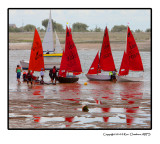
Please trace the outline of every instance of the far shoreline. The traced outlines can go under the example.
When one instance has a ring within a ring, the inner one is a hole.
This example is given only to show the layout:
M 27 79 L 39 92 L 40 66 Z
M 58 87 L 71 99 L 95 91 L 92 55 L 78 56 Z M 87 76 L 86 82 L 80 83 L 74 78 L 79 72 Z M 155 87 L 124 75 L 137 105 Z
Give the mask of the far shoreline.
M 95 50 L 100 50 L 102 45 L 101 43 L 75 43 L 76 46 L 78 50 L 84 49 L 86 50 L 90 50 L 94 49 Z M 21 43 L 9 43 L 9 50 L 30 50 L 32 46 L 32 43 L 28 42 L 23 42 Z M 137 45 L 139 49 L 139 51 L 146 51 L 150 52 L 151 51 L 151 47 L 150 42 L 148 39 L 147 41 L 139 42 L 137 42 Z M 112 51 L 124 51 L 126 47 L 126 43 L 125 42 L 117 43 L 119 42 L 114 43 L 116 42 L 112 42 L 110 43 Z M 65 44 L 61 44 L 61 46 L 64 50 L 65 47 Z

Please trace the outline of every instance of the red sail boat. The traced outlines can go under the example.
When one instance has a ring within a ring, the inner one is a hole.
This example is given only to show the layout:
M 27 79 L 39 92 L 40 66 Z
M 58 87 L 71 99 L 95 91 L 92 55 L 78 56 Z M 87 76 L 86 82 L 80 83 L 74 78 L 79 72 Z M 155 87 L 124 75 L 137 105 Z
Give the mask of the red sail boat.
M 73 83 L 78 81 L 79 79 L 79 78 L 75 76 L 78 75 L 82 73 L 82 69 L 81 66 L 80 61 L 76 47 L 72 38 L 72 36 L 71 29 L 67 27 L 66 28 L 66 34 L 65 51 L 64 50 L 63 54 L 60 67 L 58 78 L 58 81 L 61 83 Z M 74 75 L 69 75 L 69 73 L 71 73 Z
M 32 46 L 31 51 L 29 63 L 29 68 L 27 69 L 34 71 L 41 71 L 42 67 L 44 71 L 44 63 L 43 52 L 41 40 L 39 35 L 37 29 L 35 29 L 34 37 Z
M 143 80 L 143 76 L 137 77 L 126 76 L 129 74 L 129 70 L 134 71 L 136 71 L 143 72 L 144 70 L 140 54 L 135 40 L 131 31 L 129 27 L 128 26 L 127 33 L 127 42 L 126 51 L 124 53 L 123 58 L 121 64 L 121 65 L 117 79 L 119 80 L 117 81 L 141 81 Z
M 111 77 L 110 76 L 106 74 L 103 74 L 100 72 L 105 71 L 113 71 L 115 70 L 115 66 L 113 58 L 110 44 L 109 39 L 108 31 L 107 27 L 106 27 L 103 40 L 100 56 L 100 59 L 99 56 L 99 51 L 97 54 L 87 74 L 86 75 L 87 78 L 91 80 L 100 80 L 102 81 L 111 80 Z

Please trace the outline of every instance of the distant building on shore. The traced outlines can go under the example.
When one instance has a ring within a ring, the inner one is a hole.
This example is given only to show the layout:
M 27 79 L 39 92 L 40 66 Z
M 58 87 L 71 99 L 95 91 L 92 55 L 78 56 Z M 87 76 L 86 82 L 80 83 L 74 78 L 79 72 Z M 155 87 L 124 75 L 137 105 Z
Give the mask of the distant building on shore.
M 9 27 L 16 28 L 16 25 L 14 24 L 9 24 Z

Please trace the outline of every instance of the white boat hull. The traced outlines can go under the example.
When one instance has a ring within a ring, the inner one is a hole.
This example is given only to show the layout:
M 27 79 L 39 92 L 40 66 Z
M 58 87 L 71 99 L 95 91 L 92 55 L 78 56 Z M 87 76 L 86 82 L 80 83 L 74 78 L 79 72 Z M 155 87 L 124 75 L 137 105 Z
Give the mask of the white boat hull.
M 107 81 L 111 80 L 111 77 L 108 75 L 104 75 L 98 74 L 100 75 L 94 74 L 86 74 L 86 76 L 89 80 L 102 81 Z
M 122 82 L 136 82 L 143 81 L 143 76 L 139 77 L 135 77 L 121 76 L 117 76 L 117 81 Z
M 53 68 L 53 66 L 56 66 L 58 70 L 60 66 L 60 63 L 57 63 L 53 62 L 55 63 L 46 63 L 44 64 L 45 70 L 49 70 Z M 20 61 L 20 64 L 23 70 L 27 70 L 29 66 L 29 62 L 27 61 L 22 61 L 24 60 Z

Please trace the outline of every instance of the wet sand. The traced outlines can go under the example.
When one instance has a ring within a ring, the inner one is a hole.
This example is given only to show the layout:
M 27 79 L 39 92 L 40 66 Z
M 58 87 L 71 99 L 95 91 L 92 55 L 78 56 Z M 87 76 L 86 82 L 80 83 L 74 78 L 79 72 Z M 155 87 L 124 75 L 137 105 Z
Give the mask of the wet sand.
M 103 82 L 96 82 L 88 81 L 88 85 L 85 85 L 81 82 L 73 84 L 58 84 L 53 86 L 43 85 L 36 85 L 28 87 L 26 83 L 22 83 L 21 86 L 17 86 L 18 89 L 14 93 L 11 89 L 9 96 L 9 128 L 20 128 L 24 129 L 29 128 L 37 129 L 35 128 L 67 129 L 124 129 L 133 128 L 141 129 L 150 128 L 150 94 L 142 90 L 145 83 L 121 83 Z M 87 105 L 90 110 L 87 112 L 82 112 L 82 105 Z M 118 88 L 121 84 L 122 88 Z
M 30 50 L 32 46 L 32 43 L 10 43 L 9 46 L 9 50 Z M 85 43 L 77 44 L 75 43 L 76 46 L 78 50 L 83 49 L 100 49 L 102 45 L 101 43 Z M 112 51 L 124 51 L 126 46 L 126 43 L 124 42 L 114 42 L 112 43 L 111 41 L 111 45 Z M 137 42 L 138 47 L 140 51 L 150 51 L 150 42 L 148 39 L 147 41 L 139 42 Z M 64 50 L 65 45 L 63 44 L 61 44 L 61 46 Z

